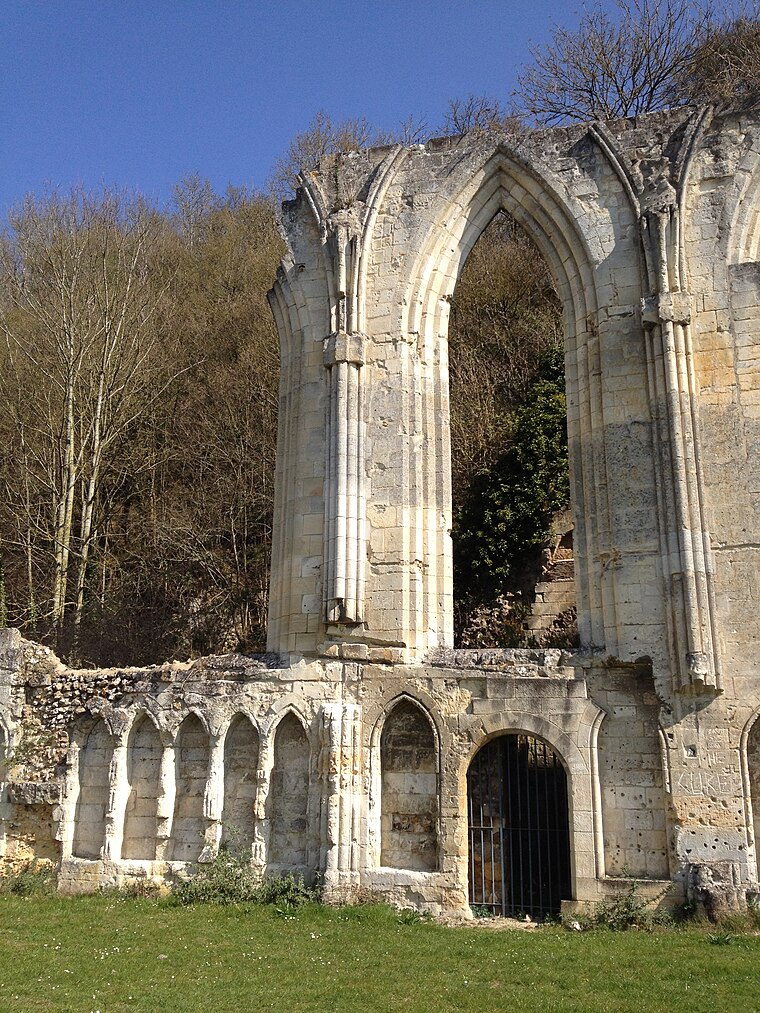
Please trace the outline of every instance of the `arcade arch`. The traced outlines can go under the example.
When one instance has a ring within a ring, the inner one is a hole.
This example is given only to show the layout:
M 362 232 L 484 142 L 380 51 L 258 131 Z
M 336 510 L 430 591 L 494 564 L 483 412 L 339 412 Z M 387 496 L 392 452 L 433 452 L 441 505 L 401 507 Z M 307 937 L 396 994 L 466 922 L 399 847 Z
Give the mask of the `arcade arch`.
M 203 848 L 206 823 L 204 812 L 204 803 L 209 761 L 209 735 L 198 716 L 191 712 L 183 721 L 178 730 L 174 754 L 175 766 L 175 799 L 171 833 L 170 860 L 189 862 L 197 861 Z
M 161 768 L 163 749 L 158 729 L 148 714 L 141 714 L 130 731 L 127 744 L 127 780 L 129 790 L 125 809 L 122 854 L 123 859 L 156 860 L 158 819 L 158 802 L 161 790 Z
M 232 720 L 226 732 L 224 747 L 224 803 L 222 817 L 222 843 L 228 842 L 237 847 L 242 855 L 250 854 L 254 833 L 254 808 L 256 796 L 257 772 L 259 753 L 259 735 L 247 714 L 238 713 Z
M 78 770 L 78 784 L 79 792 L 76 805 L 74 821 L 73 854 L 77 857 L 89 859 L 99 859 L 105 838 L 106 818 L 109 801 L 111 766 L 114 748 L 114 740 L 102 717 L 92 727 L 79 753 Z
M 269 863 L 283 870 L 303 870 L 307 867 L 308 845 L 308 809 L 311 761 L 309 740 L 301 722 L 293 711 L 287 711 L 278 723 L 274 738 L 274 760 L 271 778 L 269 803 L 270 823 Z
M 435 736 L 430 721 L 420 707 L 407 696 L 395 704 L 385 719 L 380 738 L 381 792 L 381 843 L 380 862 L 382 866 L 425 871 L 434 871 L 438 864 L 438 766 Z

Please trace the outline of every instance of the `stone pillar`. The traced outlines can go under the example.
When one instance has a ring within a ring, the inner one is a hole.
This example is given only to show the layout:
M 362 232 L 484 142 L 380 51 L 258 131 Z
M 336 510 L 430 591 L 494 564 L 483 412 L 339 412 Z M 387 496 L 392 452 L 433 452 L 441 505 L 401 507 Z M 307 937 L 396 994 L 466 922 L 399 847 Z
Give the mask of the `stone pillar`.
M 110 785 L 108 807 L 105 822 L 105 840 L 103 854 L 105 860 L 120 860 L 122 853 L 126 807 L 129 795 L 129 785 L 127 775 L 127 733 L 123 732 L 115 746 L 111 762 L 109 778 Z
M 642 221 L 651 294 L 642 300 L 642 316 L 645 332 L 649 397 L 655 428 L 658 509 L 666 610 L 673 662 L 674 691 L 678 692 L 720 692 L 722 688 L 715 638 L 713 571 L 709 534 L 704 514 L 696 383 L 692 355 L 690 294 L 682 288 L 679 209 L 672 201 L 645 211 Z
M 175 750 L 173 743 L 163 745 L 159 785 L 160 785 L 157 809 L 156 860 L 165 862 L 171 837 L 176 788 Z
M 362 369 L 365 359 L 365 341 L 361 335 L 338 332 L 325 339 L 324 360 L 327 371 L 328 399 L 325 477 L 325 528 L 323 596 L 325 619 L 328 624 L 361 624 L 364 593 L 364 561 L 366 554 L 366 517 Z
M 274 728 L 269 733 L 261 736 L 258 754 L 257 787 L 254 809 L 254 836 L 252 848 L 252 865 L 263 873 L 269 860 L 271 822 L 269 817 L 270 803 L 271 778 L 274 760 Z
M 200 863 L 210 861 L 217 855 L 222 832 L 222 826 L 221 822 L 224 802 L 224 753 L 225 739 L 223 735 L 215 734 L 210 737 L 210 752 L 208 774 L 204 798 L 204 816 L 208 822 L 205 834 L 205 844 L 199 859 Z
M 7 777 L 6 759 L 7 753 L 7 742 L 5 730 L 0 723 L 0 859 L 5 857 L 7 849 L 7 823 L 12 817 L 12 808 L 8 800 L 8 794 L 6 781 Z
M 59 807 L 61 811 L 61 818 L 56 837 L 61 843 L 61 855 L 63 861 L 72 856 L 75 827 L 75 818 L 80 789 L 79 778 L 79 767 L 82 748 L 82 743 L 74 738 L 69 747 L 66 765 L 66 771 L 61 803 Z
M 326 892 L 333 900 L 347 900 L 359 881 L 360 841 L 360 824 L 363 801 L 361 778 L 361 709 L 359 705 L 336 703 L 326 705 L 322 708 L 320 731 L 319 775 L 323 786 L 323 797 L 321 827 L 322 853 L 320 857 L 320 865 L 324 871 Z

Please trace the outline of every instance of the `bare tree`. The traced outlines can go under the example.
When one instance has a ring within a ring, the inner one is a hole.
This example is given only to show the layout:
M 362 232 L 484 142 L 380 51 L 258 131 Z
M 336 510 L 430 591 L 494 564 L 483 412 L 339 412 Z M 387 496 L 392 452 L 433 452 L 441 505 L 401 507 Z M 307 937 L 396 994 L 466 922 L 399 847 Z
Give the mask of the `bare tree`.
M 729 18 L 721 25 L 713 25 L 709 31 L 704 31 L 702 39 L 683 75 L 680 89 L 682 100 L 696 103 L 752 100 L 756 100 L 760 92 L 760 21 L 757 4 L 753 11 L 745 11 L 734 19 Z
M 345 153 L 367 147 L 385 141 L 364 117 L 334 122 L 325 111 L 318 111 L 306 130 L 294 136 L 285 153 L 275 162 L 269 181 L 269 187 L 278 200 L 286 199 L 293 194 L 299 185 L 298 172 L 316 168 L 323 157 L 329 154 Z
M 153 286 L 147 269 L 149 253 L 163 224 L 145 203 L 107 190 L 97 198 L 77 190 L 67 195 L 51 193 L 39 201 L 29 198 L 9 216 L 12 233 L 0 251 L 5 293 L 0 329 L 6 341 L 7 382 L 15 395 L 16 427 L 9 437 L 24 463 L 23 472 L 27 541 L 31 546 L 33 526 L 44 526 L 39 504 L 46 499 L 52 510 L 46 527 L 53 557 L 52 584 L 46 593 L 48 618 L 60 629 L 69 612 L 77 629 L 84 609 L 90 555 L 97 537 L 102 474 L 118 445 L 156 391 L 151 389 L 156 369 L 154 316 L 161 295 Z M 31 600 L 35 600 L 33 573 L 29 575 Z M 35 476 L 36 493 L 29 490 L 29 475 Z
M 519 116 L 515 113 L 506 109 L 496 98 L 471 94 L 465 98 L 453 98 L 449 102 L 443 125 L 444 134 L 462 135 L 473 132 L 486 132 L 490 130 L 520 130 L 521 124 Z
M 425 119 L 411 114 L 393 130 L 380 130 L 372 126 L 365 117 L 352 118 L 336 122 L 324 111 L 320 111 L 314 117 L 307 129 L 292 139 L 285 154 L 275 162 L 269 181 L 269 189 L 278 201 L 290 198 L 299 185 L 299 172 L 316 168 L 325 156 L 333 154 L 344 154 L 370 147 L 395 144 L 409 145 L 423 143 L 432 135 Z
M 430 138 L 431 132 L 427 121 L 424 117 L 411 114 L 401 122 L 397 130 L 388 134 L 388 143 L 401 143 L 404 147 L 423 143 Z
M 545 47 L 531 47 L 533 62 L 520 74 L 516 91 L 518 106 L 539 123 L 549 125 L 563 122 L 630 116 L 669 107 L 680 100 L 681 82 L 691 65 L 697 51 L 715 23 L 711 14 L 687 0 L 619 0 L 618 16 L 614 17 L 599 7 L 584 13 L 576 31 L 554 27 L 551 42 Z

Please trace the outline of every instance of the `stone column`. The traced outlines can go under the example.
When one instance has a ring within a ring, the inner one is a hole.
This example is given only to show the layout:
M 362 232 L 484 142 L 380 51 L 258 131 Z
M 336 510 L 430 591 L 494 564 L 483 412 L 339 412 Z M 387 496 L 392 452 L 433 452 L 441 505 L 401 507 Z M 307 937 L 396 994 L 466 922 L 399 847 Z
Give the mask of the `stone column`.
M 166 861 L 171 836 L 176 789 L 175 750 L 173 743 L 164 745 L 162 752 L 157 809 L 156 861 Z
M 364 593 L 364 558 L 366 554 L 366 519 L 362 366 L 365 360 L 364 339 L 361 335 L 338 332 L 325 340 L 324 360 L 328 376 L 328 429 L 326 445 L 325 532 L 323 596 L 326 623 L 331 624 L 357 624 L 361 622 Z
M 264 872 L 269 860 L 271 825 L 269 814 L 271 802 L 270 797 L 272 772 L 274 761 L 274 729 L 270 729 L 269 733 L 261 736 L 258 755 L 257 786 L 254 808 L 254 835 L 252 847 L 252 863 L 254 868 Z
M 222 831 L 222 817 L 224 801 L 224 751 L 225 739 L 223 735 L 215 734 L 211 737 L 208 775 L 204 797 L 204 815 L 208 823 L 205 834 L 205 845 L 199 858 L 199 862 L 207 862 L 212 860 L 217 853 L 221 839 Z
M 7 848 L 7 823 L 12 817 L 12 808 L 9 802 L 6 782 L 7 774 L 6 764 L 7 750 L 7 742 L 5 730 L 0 723 L 0 858 L 5 857 Z
M 326 892 L 335 900 L 350 900 L 350 891 L 358 885 L 359 873 L 360 828 L 363 796 L 361 782 L 361 709 L 359 705 L 335 703 L 324 705 L 321 713 L 319 772 L 322 783 L 323 799 L 321 829 L 321 866 L 324 871 Z
M 655 428 L 658 508 L 661 553 L 669 631 L 674 663 L 674 690 L 682 692 L 720 692 L 722 687 L 715 641 L 713 572 L 709 534 L 704 515 L 696 384 L 692 356 L 690 294 L 681 287 L 679 211 L 674 202 L 647 210 L 642 219 L 651 295 L 642 300 L 642 316 L 645 332 L 649 397 Z
M 363 335 L 357 332 L 358 310 L 358 277 L 361 243 L 361 227 L 355 211 L 343 210 L 330 215 L 326 223 L 327 247 L 331 252 L 328 269 L 332 333 L 324 340 L 324 362 L 327 372 L 328 404 L 325 473 L 325 533 L 323 583 L 324 616 L 327 624 L 354 625 L 361 623 L 364 594 L 364 558 L 366 554 L 366 526 L 364 439 L 364 401 L 362 385 L 366 343 Z
M 61 816 L 56 835 L 56 839 L 61 842 L 61 856 L 64 861 L 72 856 L 75 827 L 75 816 L 80 789 L 79 778 L 79 768 L 82 749 L 82 743 L 77 739 L 73 739 L 70 744 L 67 757 L 65 778 L 60 806 L 56 807 L 60 810 Z
M 123 732 L 114 747 L 109 774 L 110 785 L 108 807 L 105 822 L 105 840 L 103 852 L 104 859 L 114 861 L 122 858 L 122 853 L 125 819 L 125 812 L 130 790 L 127 774 L 127 732 Z

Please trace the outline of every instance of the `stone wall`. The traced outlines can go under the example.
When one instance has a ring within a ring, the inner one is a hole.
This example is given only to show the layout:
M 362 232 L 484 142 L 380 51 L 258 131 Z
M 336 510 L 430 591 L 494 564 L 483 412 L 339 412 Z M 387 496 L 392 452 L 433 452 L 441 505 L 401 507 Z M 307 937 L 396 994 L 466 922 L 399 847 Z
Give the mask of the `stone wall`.
M 276 659 L 230 656 L 140 670 L 69 672 L 46 654 L 47 673 L 29 664 L 39 650 L 12 632 L 0 633 L 0 695 L 10 748 L 0 820 L 0 844 L 7 863 L 35 853 L 59 864 L 61 889 L 79 891 L 141 879 L 170 880 L 190 863 L 208 861 L 227 837 L 262 875 L 293 871 L 325 878 L 328 896 L 344 900 L 369 891 L 401 904 L 466 911 L 468 899 L 467 771 L 477 751 L 496 736 L 520 732 L 546 742 L 559 757 L 567 774 L 572 883 L 567 902 L 588 903 L 617 888 L 621 875 L 674 884 L 671 901 L 684 896 L 695 867 L 709 865 L 713 854 L 733 868 L 748 889 L 754 877 L 754 829 L 745 825 L 760 782 L 756 724 L 749 723 L 744 737 L 719 700 L 699 709 L 702 739 L 690 735 L 688 718 L 666 727 L 649 665 L 624 666 L 580 651 L 439 651 L 422 666 L 332 660 L 277 664 Z M 60 682 L 78 686 L 55 753 L 44 743 L 38 756 L 29 696 L 44 710 Z M 704 740 L 737 756 L 737 776 L 722 770 L 710 775 L 697 762 Z M 741 787 L 740 764 L 746 768 L 746 794 Z M 717 805 L 725 815 L 720 825 L 713 814 Z
M 38 649 L 10 632 L 1 634 L 0 688 L 11 741 L 8 794 L 2 824 L 3 851 L 8 859 L 30 850 L 58 861 L 62 889 L 75 891 L 142 878 L 170 879 L 192 862 L 209 860 L 227 836 L 263 875 L 293 871 L 325 878 L 328 895 L 345 900 L 368 890 L 400 903 L 467 911 L 467 770 L 477 750 L 496 735 L 519 731 L 546 741 L 558 755 L 568 775 L 573 895 L 565 899 L 589 902 L 605 893 L 607 878 L 627 870 L 649 879 L 667 878 L 671 853 L 664 830 L 668 817 L 651 672 L 644 666 L 623 669 L 586 655 L 556 651 L 441 651 L 423 667 L 322 660 L 274 667 L 274 659 L 228 656 L 141 670 L 69 672 L 47 654 L 47 674 L 34 673 L 38 705 L 44 709 L 59 682 L 80 686 L 65 730 L 66 746 L 55 756 L 33 757 L 34 743 L 25 744 L 29 663 Z

